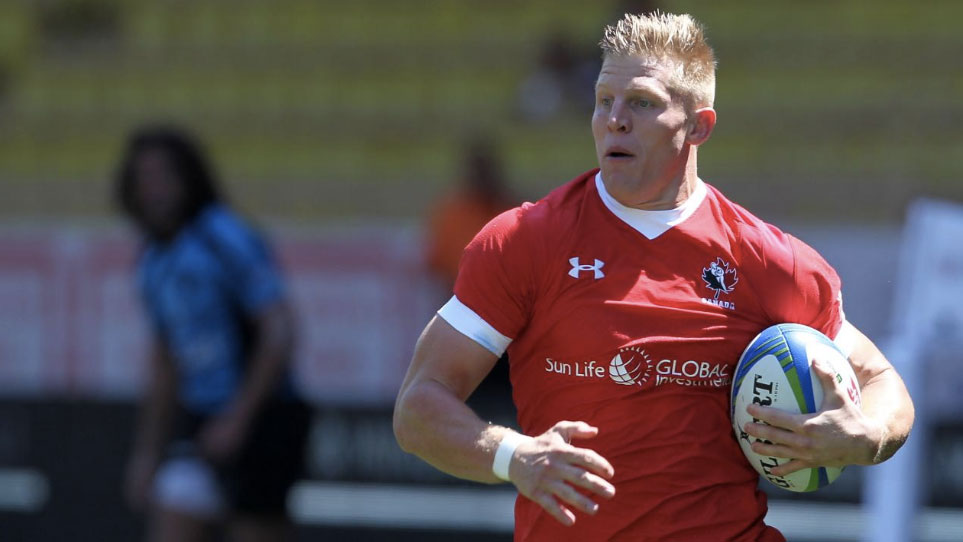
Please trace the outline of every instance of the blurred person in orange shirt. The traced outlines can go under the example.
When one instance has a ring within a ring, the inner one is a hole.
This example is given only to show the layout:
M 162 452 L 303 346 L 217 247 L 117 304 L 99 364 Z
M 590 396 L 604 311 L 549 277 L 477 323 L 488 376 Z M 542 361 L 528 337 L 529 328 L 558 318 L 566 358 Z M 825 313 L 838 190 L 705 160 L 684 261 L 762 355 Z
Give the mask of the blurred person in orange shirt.
M 426 264 L 429 271 L 449 294 L 455 280 L 463 249 L 490 220 L 516 203 L 507 189 L 501 161 L 492 142 L 486 138 L 475 138 L 466 145 L 460 183 L 454 190 L 437 201 L 429 213 L 427 228 L 427 245 Z
M 427 243 L 426 264 L 429 272 L 435 280 L 441 299 L 447 299 L 451 294 L 458 272 L 459 265 L 464 248 L 491 219 L 511 208 L 517 203 L 507 188 L 501 160 L 492 141 L 486 137 L 475 137 L 465 144 L 460 182 L 451 192 L 441 197 L 434 205 L 429 214 L 427 226 Z M 490 373 L 479 385 L 473 397 L 473 405 L 482 412 L 497 411 L 492 405 L 504 404 L 503 400 L 510 392 L 510 386 L 507 355 L 503 355 Z

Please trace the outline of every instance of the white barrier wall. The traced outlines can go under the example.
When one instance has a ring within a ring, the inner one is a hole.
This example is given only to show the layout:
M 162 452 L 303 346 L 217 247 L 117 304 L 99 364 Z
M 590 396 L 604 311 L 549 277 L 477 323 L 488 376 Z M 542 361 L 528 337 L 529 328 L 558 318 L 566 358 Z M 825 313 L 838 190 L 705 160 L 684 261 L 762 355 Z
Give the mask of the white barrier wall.
M 864 496 L 873 519 L 863 539 L 869 542 L 901 542 L 919 537 L 918 522 L 922 496 L 929 493 L 926 482 L 928 451 L 932 441 L 932 429 L 937 422 L 958 422 L 963 414 L 963 359 L 958 355 L 963 341 L 963 206 L 932 200 L 919 200 L 911 207 L 903 237 L 892 317 L 893 335 L 885 352 L 903 378 L 916 404 L 916 420 L 911 437 L 895 457 L 877 468 L 865 479 Z M 958 472 L 937 473 L 940 478 L 959 476 Z

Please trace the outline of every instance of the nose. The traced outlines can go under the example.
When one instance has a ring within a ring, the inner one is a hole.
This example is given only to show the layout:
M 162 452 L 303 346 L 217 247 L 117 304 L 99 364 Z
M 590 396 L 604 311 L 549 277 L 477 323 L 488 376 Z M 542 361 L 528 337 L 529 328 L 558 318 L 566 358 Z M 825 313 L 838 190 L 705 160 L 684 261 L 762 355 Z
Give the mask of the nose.
M 608 117 L 607 126 L 609 130 L 615 132 L 628 133 L 632 128 L 630 119 L 627 111 L 623 104 L 619 101 L 615 101 Z

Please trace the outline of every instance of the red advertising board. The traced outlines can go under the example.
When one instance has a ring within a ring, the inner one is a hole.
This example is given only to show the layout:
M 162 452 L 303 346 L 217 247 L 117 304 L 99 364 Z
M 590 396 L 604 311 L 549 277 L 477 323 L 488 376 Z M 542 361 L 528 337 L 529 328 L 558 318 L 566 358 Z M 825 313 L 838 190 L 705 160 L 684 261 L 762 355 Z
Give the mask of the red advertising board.
M 0 230 L 0 396 L 62 395 L 125 399 L 137 395 L 144 375 L 148 336 L 134 278 L 137 242 L 126 232 L 91 228 L 64 228 L 38 227 Z M 307 396 L 317 401 L 371 404 L 391 403 L 401 380 L 419 332 L 440 300 L 432 294 L 420 267 L 421 251 L 417 236 L 411 231 L 392 228 L 340 229 L 315 231 L 283 229 L 272 232 L 298 318 L 298 344 L 295 372 L 298 385 Z

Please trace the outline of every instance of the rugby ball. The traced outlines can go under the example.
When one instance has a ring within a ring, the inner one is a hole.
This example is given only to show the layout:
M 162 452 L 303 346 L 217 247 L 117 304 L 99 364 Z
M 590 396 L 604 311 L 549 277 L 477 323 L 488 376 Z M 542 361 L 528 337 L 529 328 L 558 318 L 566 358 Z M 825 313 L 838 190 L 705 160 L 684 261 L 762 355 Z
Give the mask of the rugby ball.
M 731 418 L 735 435 L 743 452 L 756 471 L 768 481 L 786 490 L 797 492 L 813 491 L 832 483 L 842 472 L 843 468 L 823 467 L 804 469 L 785 476 L 777 476 L 771 473 L 772 468 L 790 461 L 786 458 L 776 458 L 758 454 L 751 449 L 751 443 L 759 439 L 744 432 L 745 423 L 756 420 L 745 411 L 748 405 L 754 403 L 794 413 L 815 413 L 819 411 L 825 394 L 821 382 L 810 366 L 815 358 L 828 362 L 834 370 L 836 380 L 845 386 L 848 395 L 856 404 L 860 405 L 860 393 L 855 375 L 846 357 L 828 337 L 813 328 L 797 324 L 779 324 L 767 328 L 752 340 L 742 355 L 734 371 L 731 393 Z

